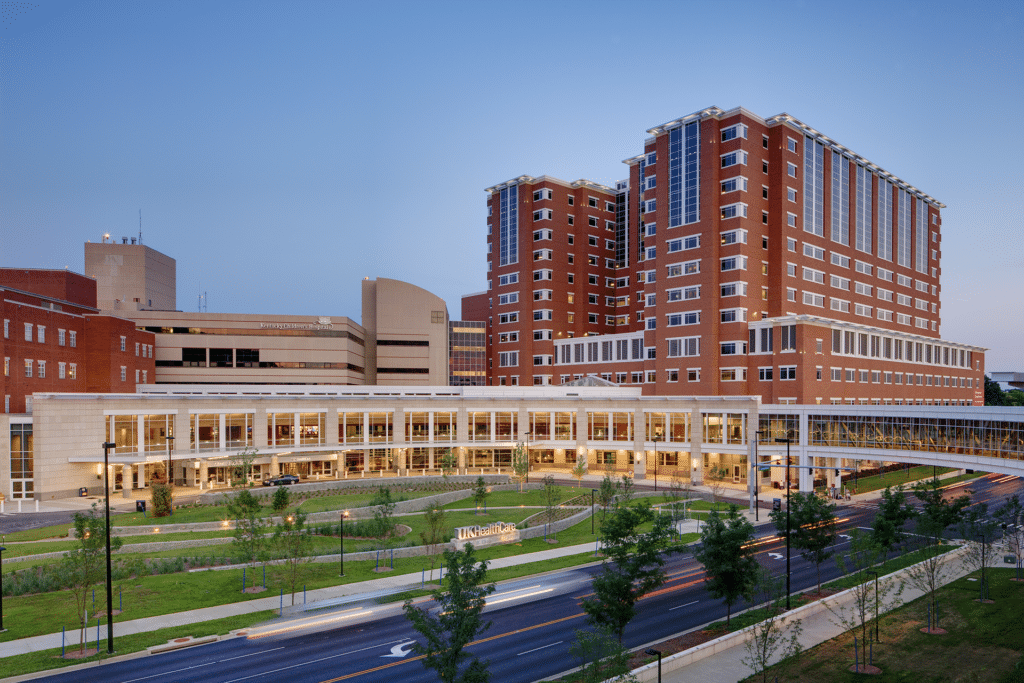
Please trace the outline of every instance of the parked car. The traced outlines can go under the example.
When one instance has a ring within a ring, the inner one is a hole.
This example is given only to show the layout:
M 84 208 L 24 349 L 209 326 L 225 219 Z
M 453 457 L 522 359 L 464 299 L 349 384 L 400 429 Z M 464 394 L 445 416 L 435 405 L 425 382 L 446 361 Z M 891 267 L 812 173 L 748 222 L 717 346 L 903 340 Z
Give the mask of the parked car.
M 291 485 L 299 483 L 299 477 L 291 474 L 288 474 L 277 477 L 263 480 L 263 485 L 266 486 Z

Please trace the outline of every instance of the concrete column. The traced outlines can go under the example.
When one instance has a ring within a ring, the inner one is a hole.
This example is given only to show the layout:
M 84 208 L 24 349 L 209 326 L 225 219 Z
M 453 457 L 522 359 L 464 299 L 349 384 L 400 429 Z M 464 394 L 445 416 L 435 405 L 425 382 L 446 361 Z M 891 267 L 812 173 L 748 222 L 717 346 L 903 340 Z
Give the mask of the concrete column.
M 394 451 L 394 461 L 396 466 L 397 474 L 400 476 L 407 476 L 408 472 L 408 468 L 409 448 L 396 448 Z
M 219 441 L 218 448 L 222 451 L 226 450 L 227 445 L 226 432 L 226 414 L 219 414 L 219 424 L 218 429 Z
M 265 410 L 255 410 L 253 420 L 253 447 L 258 450 L 265 450 L 269 447 L 268 428 L 271 422 L 271 415 Z
M 632 415 L 634 426 L 634 440 L 633 444 L 634 458 L 634 468 L 633 475 L 635 480 L 645 480 L 648 467 L 646 445 L 647 437 L 645 416 L 642 410 L 638 409 Z
M 300 419 L 300 413 L 292 413 L 292 435 L 293 445 L 297 451 L 300 447 L 300 435 L 299 431 Z
M 133 498 L 132 487 L 132 465 L 126 464 L 121 466 L 122 484 L 122 498 L 129 499 Z
M 756 410 L 747 413 L 747 427 L 746 434 L 748 446 L 747 455 L 747 467 L 749 506 L 753 510 L 755 499 L 755 492 L 760 480 L 758 471 L 756 467 L 755 449 L 757 436 L 756 432 L 759 425 L 759 416 Z
M 325 426 L 326 432 L 325 445 L 332 446 L 336 446 L 340 444 L 340 431 L 339 426 L 340 424 L 339 411 L 336 407 L 335 409 L 327 411 L 325 418 Z
M 270 477 L 276 477 L 280 476 L 279 459 L 278 455 L 272 455 L 270 465 Z
M 200 488 L 206 488 L 209 483 L 209 469 L 207 459 L 200 460 L 199 476 Z
M 689 467 L 691 474 L 691 480 L 693 484 L 698 485 L 703 483 L 703 456 L 702 452 L 703 438 L 703 419 L 699 406 L 691 410 L 690 423 L 690 436 Z
M 467 462 L 467 447 L 460 447 L 456 449 L 457 455 L 457 461 L 458 473 L 463 475 L 466 474 Z
M 799 470 L 799 491 L 802 493 L 810 492 L 813 488 L 813 470 L 804 467 L 812 464 L 812 459 L 807 453 L 805 448 L 801 445 L 798 452 L 798 463 L 801 467 Z

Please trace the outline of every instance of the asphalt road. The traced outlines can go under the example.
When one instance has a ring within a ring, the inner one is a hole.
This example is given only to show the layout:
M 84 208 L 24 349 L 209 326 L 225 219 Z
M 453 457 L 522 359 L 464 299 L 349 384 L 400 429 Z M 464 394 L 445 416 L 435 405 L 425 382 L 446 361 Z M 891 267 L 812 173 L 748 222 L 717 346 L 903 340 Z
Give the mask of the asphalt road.
M 143 657 L 46 677 L 45 681 L 124 683 L 196 681 L 223 683 L 286 681 L 290 683 L 331 683 L 344 680 L 432 683 L 438 679 L 408 650 L 417 636 L 397 606 L 350 606 L 317 617 L 334 622 L 317 628 L 286 631 L 257 638 L 238 638 L 156 656 Z M 580 664 L 569 653 L 577 629 L 586 627 L 579 600 L 590 592 L 589 581 L 600 567 L 586 567 L 500 585 L 486 614 L 493 624 L 468 648 L 471 653 L 488 661 L 493 680 L 505 683 L 525 683 L 551 678 Z M 624 644 L 631 648 L 652 643 L 725 617 L 724 603 L 709 597 L 703 587 L 703 568 L 687 553 L 667 558 L 667 584 L 640 602 L 638 614 L 625 631 Z M 949 492 L 955 496 L 970 487 L 976 502 L 988 502 L 991 510 L 1011 494 L 1024 492 L 1024 481 L 991 475 Z M 778 576 L 785 576 L 785 546 L 770 526 L 759 527 L 758 561 Z M 840 508 L 841 535 L 836 552 L 848 550 L 851 529 L 868 528 L 877 508 L 875 504 L 857 503 Z M 814 587 L 817 568 L 793 553 L 791 582 L 794 592 Z M 829 560 L 820 567 L 823 582 L 839 576 L 835 563 Z M 297 624 L 293 619 L 283 619 L 262 627 L 282 629 Z M 741 604 L 733 606 L 733 613 L 746 607 Z

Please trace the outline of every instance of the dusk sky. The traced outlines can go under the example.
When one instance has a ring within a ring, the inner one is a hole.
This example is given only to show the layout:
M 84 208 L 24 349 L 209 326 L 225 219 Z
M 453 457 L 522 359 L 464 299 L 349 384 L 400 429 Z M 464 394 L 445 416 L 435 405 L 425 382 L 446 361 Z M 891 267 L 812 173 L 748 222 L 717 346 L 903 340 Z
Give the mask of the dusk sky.
M 988 347 L 987 370 L 1024 370 L 1024 246 L 1021 113 L 1024 108 L 1024 3 L 1019 2 L 376 2 L 4 1 L 0 2 L 0 266 L 83 269 L 83 243 L 138 235 L 141 208 L 144 244 L 177 259 L 177 308 L 193 312 L 204 290 L 210 312 L 360 316 L 360 279 L 386 277 L 411 282 L 446 299 L 452 319 L 460 317 L 460 296 L 485 289 L 486 187 L 525 174 L 612 183 L 629 175 L 621 161 L 642 151 L 647 129 L 712 105 L 745 108 L 763 117 L 787 112 L 943 203 L 942 338 Z

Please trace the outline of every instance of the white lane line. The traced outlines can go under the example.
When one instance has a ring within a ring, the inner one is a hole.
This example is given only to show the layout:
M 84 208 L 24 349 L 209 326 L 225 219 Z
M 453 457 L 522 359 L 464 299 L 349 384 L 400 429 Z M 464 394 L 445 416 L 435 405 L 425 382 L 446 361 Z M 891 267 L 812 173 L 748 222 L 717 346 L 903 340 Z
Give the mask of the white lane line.
M 517 656 L 520 656 L 544 649 L 560 644 L 565 641 L 558 641 L 553 643 L 523 652 L 517 654 Z
M 122 683 L 132 683 L 135 681 L 140 681 L 176 673 L 190 670 L 213 664 L 217 662 L 210 662 L 208 663 L 160 673 L 138 678 L 126 680 Z
M 671 611 L 685 607 L 687 607 L 698 603 L 700 601 L 692 601 L 692 602 L 677 606 L 677 607 L 670 608 L 668 611 Z
M 277 650 L 284 649 L 283 645 L 282 647 L 272 649 L 268 650 L 262 650 L 262 651 L 239 656 L 220 660 L 217 661 L 221 662 L 225 662 L 266 653 L 272 652 Z
M 251 675 L 226 681 L 224 683 L 235 683 L 253 678 L 264 676 L 291 669 L 336 658 L 346 656 L 360 652 L 398 643 L 408 642 L 407 638 L 398 640 L 391 641 L 341 653 L 312 660 L 273 670 L 262 671 Z

